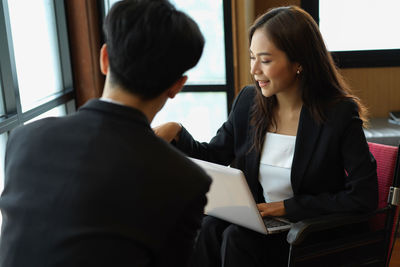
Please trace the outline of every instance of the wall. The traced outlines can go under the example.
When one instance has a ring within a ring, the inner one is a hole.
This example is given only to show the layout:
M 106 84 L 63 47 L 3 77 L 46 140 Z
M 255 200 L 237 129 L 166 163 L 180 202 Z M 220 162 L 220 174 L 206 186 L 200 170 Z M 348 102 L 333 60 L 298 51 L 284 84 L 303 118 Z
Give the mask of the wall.
M 369 109 L 370 117 L 387 117 L 389 110 L 400 110 L 400 67 L 381 68 L 360 68 L 342 69 L 341 72 L 346 80 L 352 88 L 354 92 L 364 103 Z M 237 5 L 235 10 L 237 19 L 234 23 L 238 32 L 234 44 L 236 41 L 237 49 L 235 53 L 237 68 L 234 70 L 239 72 L 236 84 L 236 93 L 245 85 L 252 82 L 249 73 L 250 69 L 249 64 L 247 33 L 248 28 L 256 17 L 263 13 L 271 7 L 287 5 L 300 5 L 301 0 L 288 0 L 284 1 L 280 0 L 232 0 L 233 6 Z M 235 16 L 232 17 L 235 21 Z
M 388 117 L 388 112 L 394 110 L 400 110 L 400 67 L 388 67 L 382 68 L 362 68 L 342 69 L 342 73 L 345 78 L 354 91 L 354 92 L 364 103 L 369 108 L 370 117 Z

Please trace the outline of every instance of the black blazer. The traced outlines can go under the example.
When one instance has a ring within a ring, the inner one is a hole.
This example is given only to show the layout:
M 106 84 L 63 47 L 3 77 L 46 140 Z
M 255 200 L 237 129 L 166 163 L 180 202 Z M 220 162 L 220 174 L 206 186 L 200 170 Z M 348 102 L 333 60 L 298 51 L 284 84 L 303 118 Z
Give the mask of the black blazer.
M 59 118 L 47 118 L 16 129 L 11 133 L 7 147 L 5 163 L 5 188 L 0 200 L 3 222 L 0 245 L 0 266 L 159 266 L 185 266 L 193 247 L 195 235 L 200 226 L 210 179 L 203 171 L 172 146 L 155 136 L 145 116 L 135 109 L 98 100 L 92 100 L 73 115 Z
M 306 107 L 302 107 L 297 134 L 291 174 L 291 180 L 294 196 L 284 201 L 287 216 L 290 220 L 295 221 L 324 214 L 340 212 L 367 212 L 376 208 L 378 196 L 377 185 L 376 163 L 369 150 L 362 128 L 362 122 L 358 114 L 358 109 L 353 101 L 343 101 L 326 110 L 326 123 L 320 124 L 315 121 Z M 248 86 L 241 91 L 235 101 L 228 119 L 218 131 L 215 137 L 208 143 L 200 143 L 195 141 L 183 127 L 177 147 L 190 156 L 217 163 L 227 165 L 231 164 L 244 172 L 256 202 L 265 202 L 262 189 L 259 180 L 260 153 L 250 150 L 253 143 L 253 132 L 250 123 L 250 114 L 254 99 L 256 89 L 252 86 Z

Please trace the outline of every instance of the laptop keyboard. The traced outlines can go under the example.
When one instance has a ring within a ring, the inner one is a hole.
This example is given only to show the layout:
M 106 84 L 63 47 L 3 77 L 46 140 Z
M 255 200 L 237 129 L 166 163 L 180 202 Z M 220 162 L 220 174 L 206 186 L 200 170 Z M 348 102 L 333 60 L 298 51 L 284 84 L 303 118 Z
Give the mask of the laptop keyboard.
M 265 224 L 267 228 L 271 228 L 276 227 L 285 226 L 289 224 L 286 222 L 281 221 L 271 218 L 266 217 L 268 218 L 263 218 L 264 224 Z

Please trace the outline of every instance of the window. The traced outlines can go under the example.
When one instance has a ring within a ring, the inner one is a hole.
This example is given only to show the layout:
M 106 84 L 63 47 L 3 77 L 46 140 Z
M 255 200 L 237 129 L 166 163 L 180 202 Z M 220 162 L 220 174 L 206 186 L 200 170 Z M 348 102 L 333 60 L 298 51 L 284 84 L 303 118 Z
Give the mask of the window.
M 24 124 L 30 123 L 47 117 L 58 117 L 63 116 L 67 114 L 67 109 L 65 104 L 63 104 L 47 111 L 46 112 L 39 115 L 30 120 L 25 122 Z
M 400 7 L 400 2 L 397 0 L 387 0 L 383 1 L 375 0 L 354 0 L 350 1 L 342 0 L 333 1 L 327 0 L 312 0 L 310 1 L 302 1 L 302 7 L 310 13 L 319 24 L 321 32 L 323 36 L 329 51 L 331 51 L 339 66 L 344 67 L 365 67 L 388 66 L 400 66 L 400 36 L 397 32 L 396 25 L 400 25 L 400 18 L 397 13 Z
M 69 59 L 69 53 L 64 4 L 64 0 L 23 1 L 4 0 L 0 2 L 0 164 L 0 193 L 3 189 L 4 183 L 4 156 L 8 133 L 17 126 L 47 116 L 60 116 L 74 111 L 71 67 Z
M 161 111 L 157 114 L 152 123 L 155 126 L 160 125 L 161 123 L 173 120 L 182 123 L 198 141 L 209 141 L 215 134 L 217 130 L 227 118 L 227 112 L 226 93 L 222 92 L 182 92 L 177 94 L 175 98 L 168 101 Z
M 152 123 L 153 127 L 165 122 L 172 121 L 181 122 L 198 141 L 209 141 L 215 134 L 217 130 L 227 118 L 228 111 L 230 108 L 234 93 L 233 82 L 233 71 L 231 29 L 231 11 L 230 0 L 169 0 L 179 10 L 181 10 L 193 18 L 198 24 L 206 40 L 203 54 L 198 64 L 192 69 L 187 72 L 188 77 L 188 81 L 182 92 L 177 95 L 174 99 L 168 101 L 164 108 L 157 114 Z M 118 0 L 105 0 L 103 9 L 107 10 Z
M 226 83 L 225 53 L 223 15 L 223 2 L 214 0 L 197 1 L 179 0 L 171 0 L 178 10 L 181 10 L 193 18 L 198 24 L 201 31 L 205 37 L 206 41 L 202 56 L 196 67 L 188 71 L 188 85 L 214 84 L 223 85 Z
M 47 0 L 40 4 L 36 1 L 9 1 L 9 12 L 14 54 L 21 104 L 23 111 L 29 110 L 37 102 L 55 93 L 62 91 L 63 87 L 62 82 L 61 68 L 59 60 L 58 49 L 59 49 L 53 1 Z

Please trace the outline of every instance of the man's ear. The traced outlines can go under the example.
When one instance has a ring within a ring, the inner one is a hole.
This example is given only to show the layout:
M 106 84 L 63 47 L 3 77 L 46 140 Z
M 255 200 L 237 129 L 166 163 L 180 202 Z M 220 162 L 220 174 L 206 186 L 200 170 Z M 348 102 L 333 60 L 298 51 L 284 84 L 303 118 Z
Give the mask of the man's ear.
M 177 80 L 167 91 L 167 96 L 172 99 L 173 98 L 175 97 L 177 93 L 179 93 L 182 89 L 187 80 L 188 77 L 187 76 L 183 76 Z
M 107 75 L 109 66 L 108 53 L 107 49 L 107 45 L 105 44 L 102 45 L 100 52 L 100 68 L 101 72 L 105 75 Z

